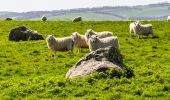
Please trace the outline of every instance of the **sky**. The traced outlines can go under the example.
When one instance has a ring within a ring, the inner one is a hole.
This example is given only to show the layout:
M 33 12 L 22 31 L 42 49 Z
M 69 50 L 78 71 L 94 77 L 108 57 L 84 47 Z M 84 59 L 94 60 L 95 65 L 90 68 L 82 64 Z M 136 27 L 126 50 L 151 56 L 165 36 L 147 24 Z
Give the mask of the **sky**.
M 45 11 L 58 10 L 65 9 L 82 8 L 93 7 L 110 6 L 126 6 L 143 5 L 157 3 L 164 2 L 166 1 L 170 3 L 170 0 L 0 0 L 0 11 L 8 11 L 19 12 L 36 11 Z

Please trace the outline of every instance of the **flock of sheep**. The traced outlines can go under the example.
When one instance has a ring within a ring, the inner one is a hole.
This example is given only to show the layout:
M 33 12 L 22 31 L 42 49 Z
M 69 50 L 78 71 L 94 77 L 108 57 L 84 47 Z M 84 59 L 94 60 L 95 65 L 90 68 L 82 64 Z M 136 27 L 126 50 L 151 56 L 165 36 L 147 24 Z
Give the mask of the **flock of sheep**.
M 119 40 L 117 36 L 113 36 L 115 35 L 111 32 L 107 31 L 100 32 L 96 32 L 91 29 L 87 29 L 84 35 L 82 35 L 77 32 L 72 33 L 71 36 L 62 38 L 57 38 L 52 35 L 48 35 L 46 39 L 47 45 L 49 49 L 53 51 L 55 59 L 57 57 L 56 55 L 56 51 L 69 51 L 73 52 L 73 48 L 75 47 L 79 48 L 78 51 L 79 52 L 81 48 L 89 48 L 90 51 L 94 51 L 100 48 L 105 48 L 109 46 L 112 46 L 118 49 L 119 51 Z M 134 33 L 134 35 L 140 36 L 141 35 L 149 36 L 150 35 L 154 36 L 153 28 L 152 24 L 146 24 L 142 25 L 139 21 L 134 22 L 130 23 L 129 27 L 130 29 L 130 33 Z M 73 18 L 73 22 L 77 22 L 82 21 L 82 17 L 80 16 Z M 44 16 L 42 17 L 42 21 L 46 21 L 48 17 Z M 170 16 L 168 16 L 167 19 L 168 22 L 170 20 Z M 12 20 L 10 19 L 9 19 L 7 20 Z
M 46 39 L 47 44 L 48 48 L 54 52 L 54 56 L 56 59 L 56 51 L 73 51 L 73 47 L 75 47 L 80 48 L 77 50 L 80 50 L 82 48 L 89 48 L 90 51 L 94 51 L 100 48 L 105 48 L 109 46 L 112 46 L 118 49 L 119 49 L 119 41 L 117 36 L 113 36 L 113 33 L 108 31 L 98 32 L 93 31 L 92 29 L 87 29 L 84 35 L 82 35 L 77 32 L 72 33 L 71 36 L 62 38 L 57 38 L 52 35 L 48 35 Z M 130 33 L 134 33 L 134 34 L 139 36 L 142 35 L 148 36 L 151 35 L 153 36 L 154 35 L 153 31 L 152 24 L 147 24 L 143 25 L 138 21 L 130 24 L 129 29 L 130 27 Z

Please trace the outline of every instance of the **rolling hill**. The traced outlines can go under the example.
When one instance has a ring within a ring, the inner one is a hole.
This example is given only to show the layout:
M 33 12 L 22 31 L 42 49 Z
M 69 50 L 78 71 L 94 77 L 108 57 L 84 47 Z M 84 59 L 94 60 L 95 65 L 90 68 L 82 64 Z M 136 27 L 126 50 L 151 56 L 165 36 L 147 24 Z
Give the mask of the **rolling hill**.
M 40 20 L 43 15 L 47 16 L 48 18 L 48 20 L 65 20 L 63 21 L 71 20 L 76 16 L 82 16 L 84 21 L 85 20 L 88 21 L 93 20 L 98 21 L 117 20 L 162 20 L 166 19 L 167 15 L 169 15 L 170 13 L 170 3 L 160 3 L 156 4 L 143 5 L 133 6 L 126 6 L 108 7 L 89 8 L 70 9 L 64 10 L 42 11 L 35 11 L 19 13 L 17 12 L 0 12 L 0 19 L 4 19 L 8 17 L 10 17 L 16 20 Z

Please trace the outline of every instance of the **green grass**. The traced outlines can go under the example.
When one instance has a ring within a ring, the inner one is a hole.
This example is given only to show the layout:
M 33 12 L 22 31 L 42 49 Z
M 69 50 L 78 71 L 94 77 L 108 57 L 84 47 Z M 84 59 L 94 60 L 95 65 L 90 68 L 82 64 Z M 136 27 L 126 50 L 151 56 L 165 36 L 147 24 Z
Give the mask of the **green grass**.
M 145 38 L 145 35 L 140 39 L 134 36 L 129 33 L 129 22 L 125 21 L 109 21 L 97 22 L 93 21 L 89 22 L 78 22 L 78 23 L 59 21 L 49 21 L 45 22 L 35 21 L 0 21 L 0 89 L 0 99 L 4 100 L 5 99 L 62 99 L 66 100 L 75 99 L 89 99 L 94 100 L 99 99 L 103 100 L 107 99 L 140 100 L 168 100 L 170 97 L 170 52 L 170 23 L 165 21 L 149 21 L 151 22 L 144 21 L 141 23 L 153 23 L 155 35 L 160 38 Z M 8 41 L 8 33 L 11 29 L 23 25 L 31 29 L 36 30 L 41 33 L 45 37 L 49 34 L 53 34 L 57 37 L 69 36 L 71 33 L 76 31 L 84 34 L 85 30 L 91 28 L 97 31 L 112 31 L 114 35 L 118 36 L 120 43 L 120 49 L 124 59 L 124 64 L 133 69 L 135 76 L 131 78 L 122 77 L 120 78 L 113 77 L 113 78 L 108 77 L 103 72 L 93 75 L 95 76 L 87 76 L 83 78 L 68 79 L 64 78 L 68 70 L 82 57 L 90 51 L 87 49 L 85 49 L 80 53 L 77 52 L 77 48 L 74 49 L 74 56 L 67 52 L 57 52 L 58 59 L 53 59 L 51 51 L 47 48 L 45 40 L 35 41 L 28 41 L 14 42 Z

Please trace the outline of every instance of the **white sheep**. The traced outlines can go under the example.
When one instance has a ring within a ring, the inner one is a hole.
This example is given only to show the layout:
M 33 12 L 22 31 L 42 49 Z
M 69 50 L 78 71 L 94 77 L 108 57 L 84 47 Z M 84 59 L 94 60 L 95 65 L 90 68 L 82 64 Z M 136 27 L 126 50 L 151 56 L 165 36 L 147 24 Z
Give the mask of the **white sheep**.
M 135 27 L 137 22 L 138 23 L 142 24 L 138 21 L 134 22 L 133 22 L 129 25 L 130 33 L 134 33 Z
M 73 22 L 77 22 L 82 21 L 82 17 L 80 16 L 78 16 L 74 18 L 73 21 Z
M 75 32 L 71 34 L 72 40 L 73 38 L 74 46 L 78 48 L 79 48 L 78 51 L 79 53 L 80 49 L 81 48 L 88 48 L 88 46 L 85 40 L 85 36 L 84 35 L 80 35 L 78 32 Z
M 141 35 L 149 36 L 151 33 L 152 37 L 154 35 L 153 31 L 152 24 L 147 24 L 143 25 L 138 22 L 136 23 L 135 24 L 135 28 L 134 33 L 138 35 L 140 38 L 140 34 Z
M 97 35 L 97 37 L 102 38 L 113 36 L 113 33 L 108 31 L 96 32 L 91 29 L 88 29 L 85 33 L 85 40 L 88 45 L 88 42 L 89 38 L 93 35 Z
M 170 21 L 170 16 L 168 16 L 167 19 L 167 21 Z
M 48 35 L 46 39 L 47 44 L 48 48 L 54 52 L 54 56 L 56 59 L 56 51 L 71 51 L 72 52 L 74 44 L 74 43 L 71 37 L 57 38 L 52 35 Z
M 105 48 L 109 46 L 112 46 L 118 49 L 119 49 L 119 44 L 118 37 L 114 36 L 115 37 L 110 37 L 102 38 L 102 39 L 97 37 L 96 35 L 92 35 L 89 40 L 88 43 L 89 41 L 88 45 L 89 43 L 89 49 L 90 51 L 94 51 L 100 48 Z

